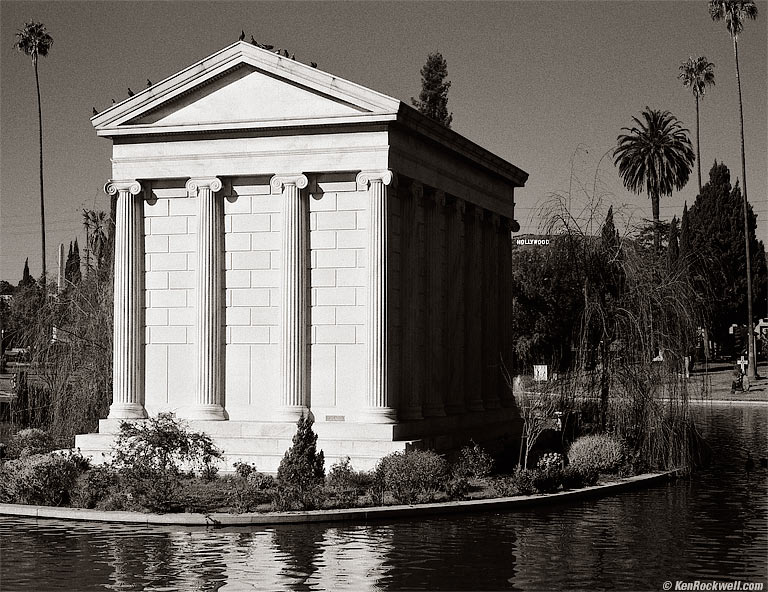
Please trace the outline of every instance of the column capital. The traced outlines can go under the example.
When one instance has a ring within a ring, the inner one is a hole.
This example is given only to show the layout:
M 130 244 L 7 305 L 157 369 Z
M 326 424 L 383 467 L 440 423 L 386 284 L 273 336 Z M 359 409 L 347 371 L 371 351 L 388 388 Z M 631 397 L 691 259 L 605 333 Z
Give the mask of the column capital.
M 413 181 L 410 187 L 410 191 L 413 198 L 417 200 L 421 200 L 424 196 L 424 188 L 422 183 L 418 181 Z
M 286 186 L 294 185 L 300 190 L 308 186 L 308 177 L 302 173 L 293 173 L 291 174 L 277 174 L 272 177 L 270 181 L 270 185 L 272 193 L 279 193 Z
M 374 171 L 361 171 L 356 178 L 356 182 L 358 190 L 364 190 L 368 189 L 369 184 L 373 182 L 380 182 L 385 185 L 389 185 L 396 182 L 396 178 L 394 174 L 391 170 L 385 169 L 384 170 Z
M 446 206 L 447 202 L 446 195 L 444 191 L 436 189 L 432 193 L 432 198 L 436 206 Z
M 466 201 L 460 198 L 456 198 L 454 202 L 454 207 L 458 215 L 463 219 L 466 213 Z
M 223 186 L 221 180 L 217 177 L 211 177 L 207 178 L 190 178 L 186 183 L 185 187 L 189 196 L 196 196 L 199 190 L 202 189 L 208 188 L 214 193 L 221 190 Z
M 104 191 L 109 195 L 115 195 L 119 192 L 127 192 L 133 195 L 137 195 L 143 190 L 140 182 L 136 180 L 109 180 L 104 187 Z

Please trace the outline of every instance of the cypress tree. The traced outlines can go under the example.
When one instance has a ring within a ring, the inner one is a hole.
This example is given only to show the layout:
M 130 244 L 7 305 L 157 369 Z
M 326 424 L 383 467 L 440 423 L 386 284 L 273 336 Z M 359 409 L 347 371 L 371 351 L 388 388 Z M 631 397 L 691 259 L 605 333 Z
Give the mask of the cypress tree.
M 426 63 L 420 71 L 422 79 L 422 87 L 418 100 L 411 98 L 413 106 L 417 108 L 419 112 L 449 128 L 452 121 L 452 114 L 447 111 L 447 95 L 451 85 L 451 81 L 446 81 L 447 75 L 447 62 L 439 52 L 429 53 Z

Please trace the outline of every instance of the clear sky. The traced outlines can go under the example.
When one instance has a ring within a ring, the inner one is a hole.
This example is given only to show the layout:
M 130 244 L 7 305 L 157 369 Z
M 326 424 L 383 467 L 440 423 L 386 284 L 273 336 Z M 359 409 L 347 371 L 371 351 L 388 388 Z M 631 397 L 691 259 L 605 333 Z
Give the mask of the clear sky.
M 236 41 L 241 29 L 261 42 L 289 49 L 303 62 L 316 61 L 322 69 L 407 102 L 420 91 L 420 68 L 430 51 L 439 50 L 447 60 L 451 89 L 448 97 L 454 129 L 530 173 L 526 187 L 517 193 L 517 216 L 525 233 L 538 230 L 537 208 L 554 192 L 568 190 L 572 167 L 578 179 L 591 182 L 600 157 L 615 144 L 617 136 L 645 106 L 672 111 L 694 134 L 695 99 L 677 78 L 679 64 L 689 56 L 705 55 L 715 66 L 716 84 L 701 103 L 703 180 L 715 158 L 728 164 L 733 180 L 741 176 L 737 96 L 732 45 L 724 24 L 710 21 L 706 0 L 621 1 L 383 2 L 95 2 L 0 1 L 0 279 L 18 282 L 27 256 L 34 276 L 40 273 L 40 249 L 36 98 L 31 60 L 13 49 L 14 33 L 31 19 L 43 22 L 55 40 L 50 56 L 39 61 L 43 111 L 48 269 L 56 270 L 56 246 L 77 236 L 84 242 L 81 208 L 109 209 L 103 186 L 110 176 L 110 141 L 97 137 L 89 120 L 94 106 L 100 111 L 127 97 L 127 88 L 142 89 L 148 78 L 156 82 Z M 759 20 L 747 22 L 739 43 L 745 115 L 748 196 L 759 217 L 761 238 L 768 236 L 768 58 L 768 1 L 759 1 Z M 599 175 L 608 193 L 607 201 L 622 210 L 624 219 L 650 218 L 650 200 L 624 191 L 609 157 L 600 162 Z M 681 214 L 684 199 L 691 205 L 697 192 L 695 169 L 685 190 L 662 200 L 662 219 Z

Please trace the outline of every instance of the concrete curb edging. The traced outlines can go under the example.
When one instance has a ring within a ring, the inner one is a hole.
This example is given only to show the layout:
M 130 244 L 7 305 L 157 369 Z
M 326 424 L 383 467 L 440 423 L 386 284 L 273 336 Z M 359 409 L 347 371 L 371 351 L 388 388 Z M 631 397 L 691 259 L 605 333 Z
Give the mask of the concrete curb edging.
M 616 482 L 549 494 L 409 505 L 385 506 L 344 509 L 232 514 L 228 513 L 201 514 L 197 513 L 154 514 L 126 511 L 107 511 L 86 509 L 14 504 L 0 504 L 0 516 L 31 517 L 39 519 L 60 519 L 81 521 L 169 526 L 173 525 L 218 527 L 235 526 L 289 524 L 324 522 L 367 522 L 372 520 L 393 519 L 484 511 L 499 511 L 578 500 L 631 490 L 665 481 L 675 477 L 680 471 L 675 470 L 667 472 L 639 475 Z

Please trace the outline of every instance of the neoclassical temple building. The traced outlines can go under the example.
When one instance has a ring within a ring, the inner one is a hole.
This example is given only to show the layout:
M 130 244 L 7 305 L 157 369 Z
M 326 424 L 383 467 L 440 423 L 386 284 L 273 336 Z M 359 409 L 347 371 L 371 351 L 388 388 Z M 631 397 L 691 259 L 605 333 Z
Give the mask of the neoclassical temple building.
M 114 392 L 108 419 L 101 420 L 98 434 L 78 435 L 76 445 L 94 457 L 108 448 L 121 420 L 138 420 L 169 410 L 210 434 L 225 453 L 227 463 L 253 461 L 261 471 L 275 471 L 292 438 L 298 416 L 311 412 L 328 462 L 350 455 L 355 468 L 370 469 L 382 455 L 411 446 L 443 449 L 511 432 L 518 416 L 502 373 L 502 360 L 510 360 L 510 274 L 515 188 L 525 185 L 527 173 L 395 99 L 247 43 L 239 41 L 91 118 L 97 134 L 113 141 L 112 176 L 105 189 L 117 202 L 114 296 Z

